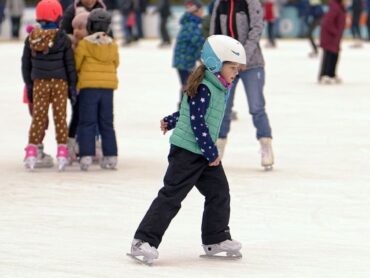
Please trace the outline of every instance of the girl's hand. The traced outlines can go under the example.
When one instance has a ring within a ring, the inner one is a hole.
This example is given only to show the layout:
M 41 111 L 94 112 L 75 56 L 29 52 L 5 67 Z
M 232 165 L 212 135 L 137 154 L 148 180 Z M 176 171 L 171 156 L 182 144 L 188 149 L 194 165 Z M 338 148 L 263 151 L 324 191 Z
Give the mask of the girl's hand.
M 160 128 L 163 133 L 164 136 L 168 130 L 167 128 L 168 124 L 167 122 L 166 122 L 162 119 L 160 122 Z
M 221 160 L 220 156 L 219 156 L 211 163 L 209 163 L 209 166 L 218 166 L 220 164 Z

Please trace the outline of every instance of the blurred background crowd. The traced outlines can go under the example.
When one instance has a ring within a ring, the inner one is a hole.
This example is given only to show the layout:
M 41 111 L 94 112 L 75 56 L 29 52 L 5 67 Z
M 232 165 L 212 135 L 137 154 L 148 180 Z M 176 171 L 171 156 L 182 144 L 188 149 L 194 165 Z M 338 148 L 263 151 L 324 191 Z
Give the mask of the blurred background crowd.
M 169 33 L 165 41 L 170 41 L 170 37 L 175 37 L 179 29 L 179 20 L 185 9 L 183 0 L 103 0 L 113 17 L 113 35 L 122 42 L 123 47 L 142 38 L 159 38 L 164 31 Z M 266 25 L 264 35 L 269 39 L 266 47 L 276 47 L 275 40 L 279 38 L 314 38 L 318 36 L 321 16 L 328 10 L 328 0 L 260 0 L 264 7 Z M 34 10 L 37 0 L 0 0 L 0 36 L 1 40 L 16 39 L 23 39 L 26 35 L 25 26 L 34 23 Z M 361 42 L 365 40 L 370 41 L 370 17 L 368 16 L 370 8 L 370 0 L 349 0 L 347 4 L 347 13 L 345 37 L 355 38 L 354 47 L 361 46 Z M 213 2 L 209 0 L 203 0 L 205 18 L 209 15 L 213 6 Z M 74 0 L 60 0 L 64 9 L 73 4 Z

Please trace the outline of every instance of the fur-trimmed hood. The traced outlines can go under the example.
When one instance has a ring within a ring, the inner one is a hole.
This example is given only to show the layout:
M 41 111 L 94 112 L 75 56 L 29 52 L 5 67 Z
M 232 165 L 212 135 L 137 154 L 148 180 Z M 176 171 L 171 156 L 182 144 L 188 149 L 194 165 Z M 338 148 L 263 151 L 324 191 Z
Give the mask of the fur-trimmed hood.
M 95 8 L 96 8 L 97 4 L 98 5 L 102 8 L 106 10 L 106 6 L 104 2 L 102 1 L 104 0 L 97 0 L 96 3 L 93 8 L 89 10 L 90 9 L 86 9 L 88 8 L 84 6 L 86 10 L 90 11 Z M 82 6 L 83 6 L 81 2 L 81 0 L 74 0 L 74 7 L 76 11 L 77 7 Z

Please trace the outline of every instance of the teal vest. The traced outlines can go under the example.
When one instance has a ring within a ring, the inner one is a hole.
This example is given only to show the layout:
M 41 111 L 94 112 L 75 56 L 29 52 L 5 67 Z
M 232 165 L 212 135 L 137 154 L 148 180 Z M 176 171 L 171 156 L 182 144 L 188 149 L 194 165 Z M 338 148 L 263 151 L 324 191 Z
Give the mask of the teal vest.
M 209 105 L 205 117 L 205 121 L 208 127 L 210 135 L 213 141 L 216 142 L 224 115 L 226 103 L 227 88 L 225 88 L 214 74 L 206 70 L 205 72 L 205 76 L 201 83 L 207 86 L 211 94 Z M 170 143 L 194 153 L 198 154 L 202 154 L 202 153 L 191 127 L 190 110 L 188 100 L 189 96 L 185 95 L 184 96 L 181 103 L 180 116 L 173 132 L 170 138 Z

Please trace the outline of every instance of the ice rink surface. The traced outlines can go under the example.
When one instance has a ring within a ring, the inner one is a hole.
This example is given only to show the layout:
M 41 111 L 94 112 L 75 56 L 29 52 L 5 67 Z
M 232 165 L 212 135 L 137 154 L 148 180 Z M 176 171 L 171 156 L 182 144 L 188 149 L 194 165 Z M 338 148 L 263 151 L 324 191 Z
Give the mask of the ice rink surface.
M 139 265 L 126 256 L 135 230 L 161 185 L 167 165 L 168 144 L 169 135 L 163 136 L 158 128 L 160 118 L 175 111 L 178 98 L 179 82 L 175 70 L 171 68 L 172 49 L 157 49 L 157 41 L 141 41 L 137 47 L 121 48 L 120 86 L 115 95 L 115 124 L 119 146 L 119 166 L 117 171 L 103 171 L 96 165 L 87 172 L 81 172 L 76 164 L 61 174 L 54 169 L 38 170 L 32 173 L 25 170 L 22 163 L 30 120 L 26 106 L 22 102 L 22 83 L 20 67 L 22 43 L 0 43 L 0 115 L 2 132 L 0 149 L 0 278 L 46 278 L 205 277 L 273 277 L 296 278 L 339 277 L 370 278 L 370 77 L 369 72 L 370 44 L 361 49 L 350 48 L 350 42 L 344 42 L 337 73 L 345 80 L 342 85 L 318 85 L 316 81 L 319 67 L 319 59 L 308 59 L 308 41 L 280 41 L 277 49 L 264 49 L 266 64 L 266 80 L 265 95 L 274 138 L 273 143 L 276 161 L 275 170 L 265 173 L 260 166 L 259 147 L 246 103 L 241 82 L 238 88 L 235 108 L 239 119 L 233 122 L 223 163 L 229 180 L 232 198 L 230 224 L 232 236 L 243 243 L 243 259 L 239 261 L 217 261 L 198 258 L 203 253 L 200 237 L 203 198 L 195 189 L 189 194 L 176 218 L 172 222 L 159 249 L 160 257 L 152 268 Z M 51 123 L 45 141 L 45 150 L 54 156 L 56 151 L 54 127 Z

